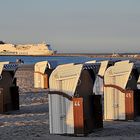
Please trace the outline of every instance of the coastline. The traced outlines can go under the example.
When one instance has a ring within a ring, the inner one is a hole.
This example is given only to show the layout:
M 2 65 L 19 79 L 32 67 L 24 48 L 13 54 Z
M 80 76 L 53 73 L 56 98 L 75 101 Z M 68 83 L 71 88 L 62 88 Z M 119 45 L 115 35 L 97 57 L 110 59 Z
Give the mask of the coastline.
M 34 57 L 52 57 L 54 56 L 59 57 L 74 56 L 78 56 L 76 57 L 80 56 L 78 57 L 82 56 L 94 58 L 99 58 L 97 57 L 102 58 L 131 58 L 140 59 L 140 54 L 134 53 L 128 53 L 118 54 L 104 53 L 56 53 L 58 54 L 48 55 L 11 55 L 13 54 L 9 55 L 1 55 L 0 53 L 0 56 L 19 56 Z

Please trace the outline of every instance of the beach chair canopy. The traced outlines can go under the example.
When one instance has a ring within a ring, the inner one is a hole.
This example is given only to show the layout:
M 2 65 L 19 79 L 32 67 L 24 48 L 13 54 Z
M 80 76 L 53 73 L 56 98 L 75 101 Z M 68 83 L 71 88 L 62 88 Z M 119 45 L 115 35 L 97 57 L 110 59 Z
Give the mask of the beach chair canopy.
M 94 76 L 98 71 L 98 67 L 96 67 L 100 64 L 89 64 L 91 63 L 85 64 L 77 64 L 71 63 L 69 64 L 59 65 L 52 73 L 50 77 L 49 84 L 50 82 L 50 91 L 59 91 L 69 94 L 70 96 L 74 96 L 75 90 L 76 92 L 77 85 L 79 85 L 81 81 L 80 80 L 81 73 L 85 70 L 93 70 L 94 72 Z
M 57 65 L 57 61 L 40 61 L 42 62 L 37 62 L 34 66 L 34 87 L 37 88 L 47 88 L 49 87 L 48 83 L 49 79 L 48 81 L 50 75 L 52 71 Z

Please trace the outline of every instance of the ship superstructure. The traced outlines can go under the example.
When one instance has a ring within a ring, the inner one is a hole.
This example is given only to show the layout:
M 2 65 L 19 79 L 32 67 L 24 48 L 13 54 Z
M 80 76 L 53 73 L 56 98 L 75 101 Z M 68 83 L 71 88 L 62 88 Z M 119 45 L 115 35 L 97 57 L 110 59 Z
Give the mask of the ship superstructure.
M 49 44 L 43 43 L 45 42 L 38 44 L 21 44 L 17 45 L 5 43 L 2 41 L 0 41 L 0 55 L 29 55 L 33 56 L 40 55 L 52 55 L 56 52 L 52 50 Z

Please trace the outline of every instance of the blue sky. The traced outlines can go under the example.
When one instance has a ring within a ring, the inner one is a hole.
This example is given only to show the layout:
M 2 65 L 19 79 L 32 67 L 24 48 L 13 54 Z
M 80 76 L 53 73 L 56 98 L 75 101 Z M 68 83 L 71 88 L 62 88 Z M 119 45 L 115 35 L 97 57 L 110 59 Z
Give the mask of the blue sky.
M 0 0 L 0 40 L 8 42 L 17 43 L 36 43 L 45 41 L 51 44 L 53 48 L 59 52 L 64 52 L 68 53 L 73 52 L 88 53 L 119 52 L 140 52 L 140 0 Z

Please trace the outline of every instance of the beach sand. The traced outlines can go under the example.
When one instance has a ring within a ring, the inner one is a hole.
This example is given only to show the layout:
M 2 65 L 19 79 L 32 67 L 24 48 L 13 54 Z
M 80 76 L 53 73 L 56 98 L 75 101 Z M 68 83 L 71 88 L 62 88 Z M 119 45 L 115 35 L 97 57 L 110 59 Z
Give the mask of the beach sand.
M 83 140 L 81 139 L 88 140 L 108 140 L 115 139 L 113 140 L 124 139 L 129 140 L 136 139 L 140 139 L 140 121 L 134 121 L 136 122 L 130 121 L 127 122 L 123 121 L 117 121 L 111 122 L 113 121 L 104 122 L 104 128 L 100 130 L 95 131 L 87 136 L 85 137 L 64 136 L 58 135 L 50 135 L 49 132 L 49 122 L 48 107 L 48 103 L 47 92 L 40 92 L 38 93 L 21 93 L 20 96 L 20 110 L 18 111 L 9 112 L 5 114 L 0 114 L 0 139 L 5 140 L 35 140 L 52 140 L 56 139 L 69 140 Z

